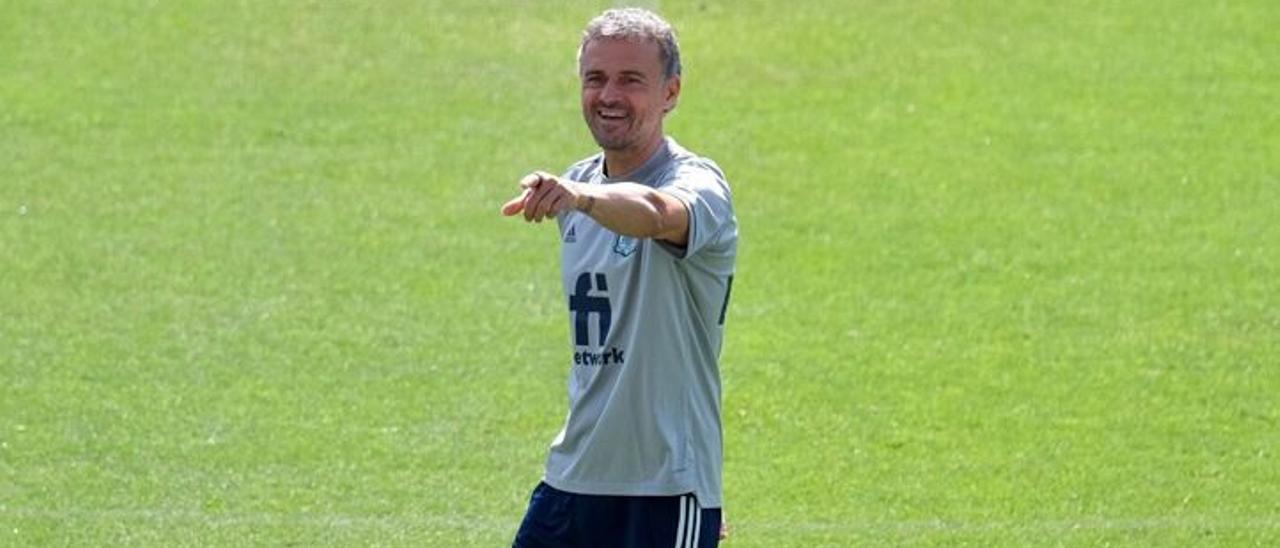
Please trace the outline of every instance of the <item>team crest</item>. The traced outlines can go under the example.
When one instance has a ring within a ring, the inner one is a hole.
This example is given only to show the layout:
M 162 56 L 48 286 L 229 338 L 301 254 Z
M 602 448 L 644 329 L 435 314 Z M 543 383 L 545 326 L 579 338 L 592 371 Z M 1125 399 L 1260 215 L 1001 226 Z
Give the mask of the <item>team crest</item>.
M 613 247 L 613 252 L 618 254 L 624 257 L 628 257 L 636 252 L 639 246 L 639 242 L 636 238 L 619 235 L 617 235 Z

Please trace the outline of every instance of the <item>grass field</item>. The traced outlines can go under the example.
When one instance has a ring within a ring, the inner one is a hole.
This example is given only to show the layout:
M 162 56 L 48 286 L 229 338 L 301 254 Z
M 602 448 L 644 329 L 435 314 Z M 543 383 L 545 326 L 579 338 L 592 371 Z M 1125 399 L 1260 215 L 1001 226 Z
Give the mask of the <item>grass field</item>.
M 681 32 L 687 78 L 668 132 L 725 167 L 732 183 L 743 237 L 725 350 L 726 510 L 735 531 L 727 546 L 1272 546 L 1280 543 L 1280 51 L 1280 5 L 1273 1 L 703 1 L 660 4 Z M 5 0 L 0 3 L 0 545 L 298 545 L 508 546 L 566 406 L 567 326 L 554 231 L 501 218 L 497 208 L 529 169 L 559 170 L 593 150 L 578 111 L 573 55 L 581 26 L 607 2 Z

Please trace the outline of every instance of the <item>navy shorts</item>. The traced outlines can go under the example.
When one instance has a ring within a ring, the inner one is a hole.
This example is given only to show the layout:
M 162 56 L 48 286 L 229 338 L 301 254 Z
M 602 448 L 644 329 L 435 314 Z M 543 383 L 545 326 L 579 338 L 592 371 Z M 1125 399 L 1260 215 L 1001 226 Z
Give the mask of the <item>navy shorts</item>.
M 513 548 L 586 548 L 607 547 L 630 548 L 712 548 L 717 546 L 721 517 L 721 510 L 700 508 L 693 494 L 677 496 L 613 496 L 574 494 L 558 490 L 541 482 L 533 491 L 527 512 L 513 542 Z

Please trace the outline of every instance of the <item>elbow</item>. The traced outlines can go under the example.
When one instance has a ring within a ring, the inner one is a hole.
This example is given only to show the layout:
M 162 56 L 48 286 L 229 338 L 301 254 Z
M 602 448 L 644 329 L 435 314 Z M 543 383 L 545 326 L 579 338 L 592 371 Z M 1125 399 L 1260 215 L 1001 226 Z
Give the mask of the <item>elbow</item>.
M 672 206 L 659 191 L 651 190 L 645 194 L 645 200 L 648 206 L 647 220 L 644 237 L 653 238 L 660 237 L 672 229 L 673 217 Z
M 686 206 L 682 201 L 668 194 L 656 190 L 646 194 L 646 198 L 649 203 L 652 214 L 649 230 L 645 237 L 664 240 L 680 245 L 684 245 L 687 235 L 689 221 Z

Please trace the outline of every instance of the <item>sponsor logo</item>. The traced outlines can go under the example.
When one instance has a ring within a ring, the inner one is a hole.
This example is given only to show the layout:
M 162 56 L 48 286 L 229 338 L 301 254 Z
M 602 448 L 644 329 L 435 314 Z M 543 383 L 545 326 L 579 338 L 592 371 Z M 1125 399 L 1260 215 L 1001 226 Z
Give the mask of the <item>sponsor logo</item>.
M 564 243 L 576 243 L 576 225 L 571 225 L 564 237 L 563 240 Z
M 573 317 L 574 343 L 580 347 L 589 346 L 591 342 L 590 331 L 592 324 L 591 319 L 595 317 L 596 345 L 603 346 L 611 329 L 612 315 L 606 274 L 585 272 L 579 275 L 575 282 L 573 294 L 569 298 L 569 308 Z M 619 365 L 625 363 L 625 352 L 615 347 L 611 347 L 601 352 L 575 351 L 573 358 L 575 366 L 596 366 Z
M 574 352 L 574 364 L 580 366 L 596 366 L 619 365 L 625 363 L 625 352 L 615 347 L 611 347 L 608 351 L 599 353 L 585 352 Z
M 575 344 L 579 346 L 589 346 L 589 320 L 594 315 L 597 319 L 598 344 L 603 345 L 611 327 L 612 313 L 608 292 L 607 280 L 605 274 L 584 272 L 577 277 L 575 284 L 574 292 L 569 298 L 569 308 L 573 316 Z M 595 296 L 590 293 L 594 290 L 605 294 L 602 296 Z

